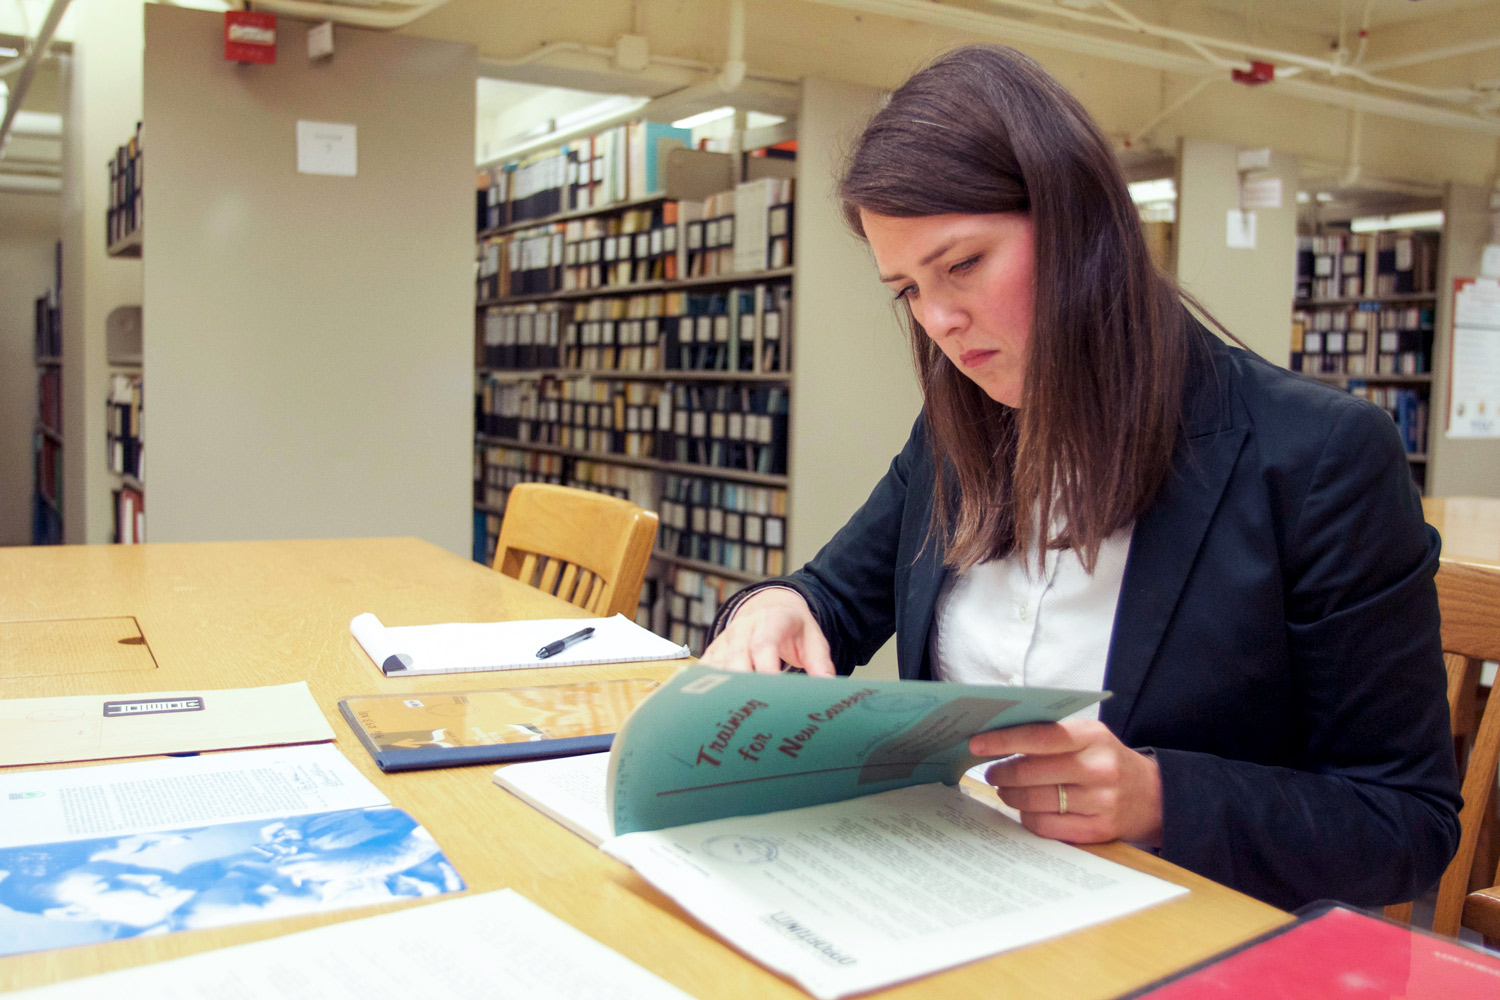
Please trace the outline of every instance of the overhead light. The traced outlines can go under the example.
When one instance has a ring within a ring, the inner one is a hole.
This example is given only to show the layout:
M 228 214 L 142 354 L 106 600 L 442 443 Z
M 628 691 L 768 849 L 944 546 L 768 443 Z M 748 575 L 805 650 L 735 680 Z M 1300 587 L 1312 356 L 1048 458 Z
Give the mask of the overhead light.
M 1177 196 L 1174 178 L 1161 178 L 1152 180 L 1133 182 L 1128 185 L 1129 192 L 1133 202 L 1138 205 L 1145 205 L 1175 200 Z
M 1352 232 L 1369 232 L 1394 229 L 1423 229 L 1440 228 L 1444 221 L 1444 213 L 1439 210 L 1422 212 L 1400 213 L 1391 215 L 1359 217 L 1351 219 L 1350 226 Z
M 1302 191 L 1297 191 L 1295 198 L 1297 204 L 1308 204 L 1312 201 L 1312 197 L 1308 192 Z
M 732 106 L 725 106 L 679 119 L 670 124 L 675 128 L 690 129 L 716 121 L 733 115 L 735 110 Z
M 1335 200 L 1332 193 L 1324 191 L 1320 191 L 1315 194 L 1316 201 L 1320 203 L 1329 203 Z
M 19 55 L 19 50 L 10 47 L 0 46 L 0 57 L 15 57 Z

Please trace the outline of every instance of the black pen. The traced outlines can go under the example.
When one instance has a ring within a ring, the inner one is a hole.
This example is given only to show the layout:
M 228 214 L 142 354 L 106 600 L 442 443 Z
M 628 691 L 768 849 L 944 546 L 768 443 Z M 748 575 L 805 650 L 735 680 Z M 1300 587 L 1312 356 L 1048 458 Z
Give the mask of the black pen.
M 536 654 L 537 658 L 546 659 L 563 651 L 569 647 L 590 637 L 596 630 L 592 627 L 588 627 L 563 638 L 547 644 L 540 648 Z

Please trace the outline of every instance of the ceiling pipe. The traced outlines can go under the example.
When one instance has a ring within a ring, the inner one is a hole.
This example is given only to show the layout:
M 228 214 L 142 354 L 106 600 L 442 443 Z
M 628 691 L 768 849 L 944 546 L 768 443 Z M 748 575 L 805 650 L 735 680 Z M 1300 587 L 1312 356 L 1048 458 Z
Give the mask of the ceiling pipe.
M 1048 26 L 1019 22 L 969 10 L 913 0 L 804 0 L 813 3 L 923 23 L 1008 43 L 1027 42 L 1117 61 L 1196 76 L 1215 76 L 1223 71 L 1194 56 L 1125 43 Z M 1500 135 L 1500 117 L 1489 117 L 1297 79 L 1285 79 L 1279 68 L 1274 87 L 1280 92 L 1334 106 L 1357 108 L 1377 114 L 1429 124 Z M 1054 7 L 1014 0 L 989 0 L 1038 12 L 1096 20 L 1118 29 L 1119 23 L 1062 7 Z M 1300 60 L 1324 69 L 1330 64 L 1297 56 Z M 1243 51 L 1264 55 L 1272 51 L 1244 46 Z M 1164 29 L 1174 35 L 1188 34 Z
M 1348 136 L 1347 143 L 1346 170 L 1337 185 L 1342 188 L 1351 188 L 1359 181 L 1361 173 L 1361 155 L 1363 120 L 1363 111 L 1354 108 L 1349 114 Z
M 727 51 L 727 58 L 722 70 L 717 79 L 719 87 L 727 93 L 737 90 L 744 81 L 746 74 L 746 64 L 744 60 L 745 26 L 745 13 L 744 0 L 730 0 Z
M 1132 148 L 1163 121 L 1181 109 L 1214 81 L 1208 77 L 1196 82 L 1185 92 L 1139 128 L 1125 140 L 1124 145 L 1128 148 Z
M 3 120 L 0 120 L 0 156 L 2 156 L 11 129 L 37 69 L 71 0 L 54 0 L 52 5 L 43 21 L 36 38 L 29 50 L 24 64 L 14 85 L 10 91 Z
M 319 0 L 254 0 L 257 9 L 272 13 L 318 21 L 328 21 L 377 30 L 391 30 L 403 27 L 443 5 L 448 0 L 383 0 L 387 4 L 413 8 L 406 11 L 386 11 L 354 8 L 347 4 L 323 2 Z M 240 9 L 249 9 L 246 0 L 239 0 L 231 5 Z
M 1243 66 L 1243 58 L 1252 56 L 1277 64 L 1279 73 L 1287 65 L 1337 76 L 1347 76 L 1369 84 L 1442 100 L 1465 101 L 1475 97 L 1474 91 L 1456 88 L 1430 88 L 1374 76 L 1368 68 L 1358 69 L 1339 60 L 1308 56 L 1301 53 L 1255 45 L 1235 40 L 1227 40 L 1152 24 L 1125 12 L 1109 0 L 1100 0 L 1106 7 L 1129 19 L 1123 21 L 1035 0 L 986 0 L 989 4 L 1069 19 L 1110 29 L 1127 31 L 1178 42 L 1200 51 L 1205 47 L 1229 50 L 1237 57 L 1233 64 Z
M 1500 37 L 1493 37 L 1458 44 L 1438 49 L 1425 50 L 1401 56 L 1396 56 L 1374 61 L 1364 64 L 1364 70 L 1372 73 L 1386 70 L 1448 59 L 1500 47 Z
M 0 191 L 26 193 L 56 194 L 61 192 L 61 178 L 53 177 L 22 175 L 10 175 L 0 172 Z
M 20 111 L 14 116 L 10 134 L 19 137 L 34 139 L 61 141 L 62 136 L 62 117 L 59 113 Z

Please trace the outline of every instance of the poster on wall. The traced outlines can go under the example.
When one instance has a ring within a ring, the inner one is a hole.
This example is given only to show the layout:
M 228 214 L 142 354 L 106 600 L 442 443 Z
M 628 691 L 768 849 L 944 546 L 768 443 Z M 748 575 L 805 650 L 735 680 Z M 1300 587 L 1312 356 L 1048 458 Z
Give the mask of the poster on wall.
M 1500 438 L 1500 278 L 1458 278 L 1454 284 L 1453 334 L 1450 345 L 1449 374 L 1449 408 L 1446 433 L 1447 438 Z

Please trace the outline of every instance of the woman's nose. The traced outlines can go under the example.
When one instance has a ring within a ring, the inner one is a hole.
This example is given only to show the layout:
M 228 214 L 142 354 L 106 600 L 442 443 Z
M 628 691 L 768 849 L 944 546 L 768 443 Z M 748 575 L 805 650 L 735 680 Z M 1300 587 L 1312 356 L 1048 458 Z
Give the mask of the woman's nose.
M 917 321 L 931 338 L 938 341 L 963 328 L 968 320 L 967 312 L 961 304 L 947 297 L 928 296 L 922 299 L 918 310 Z

